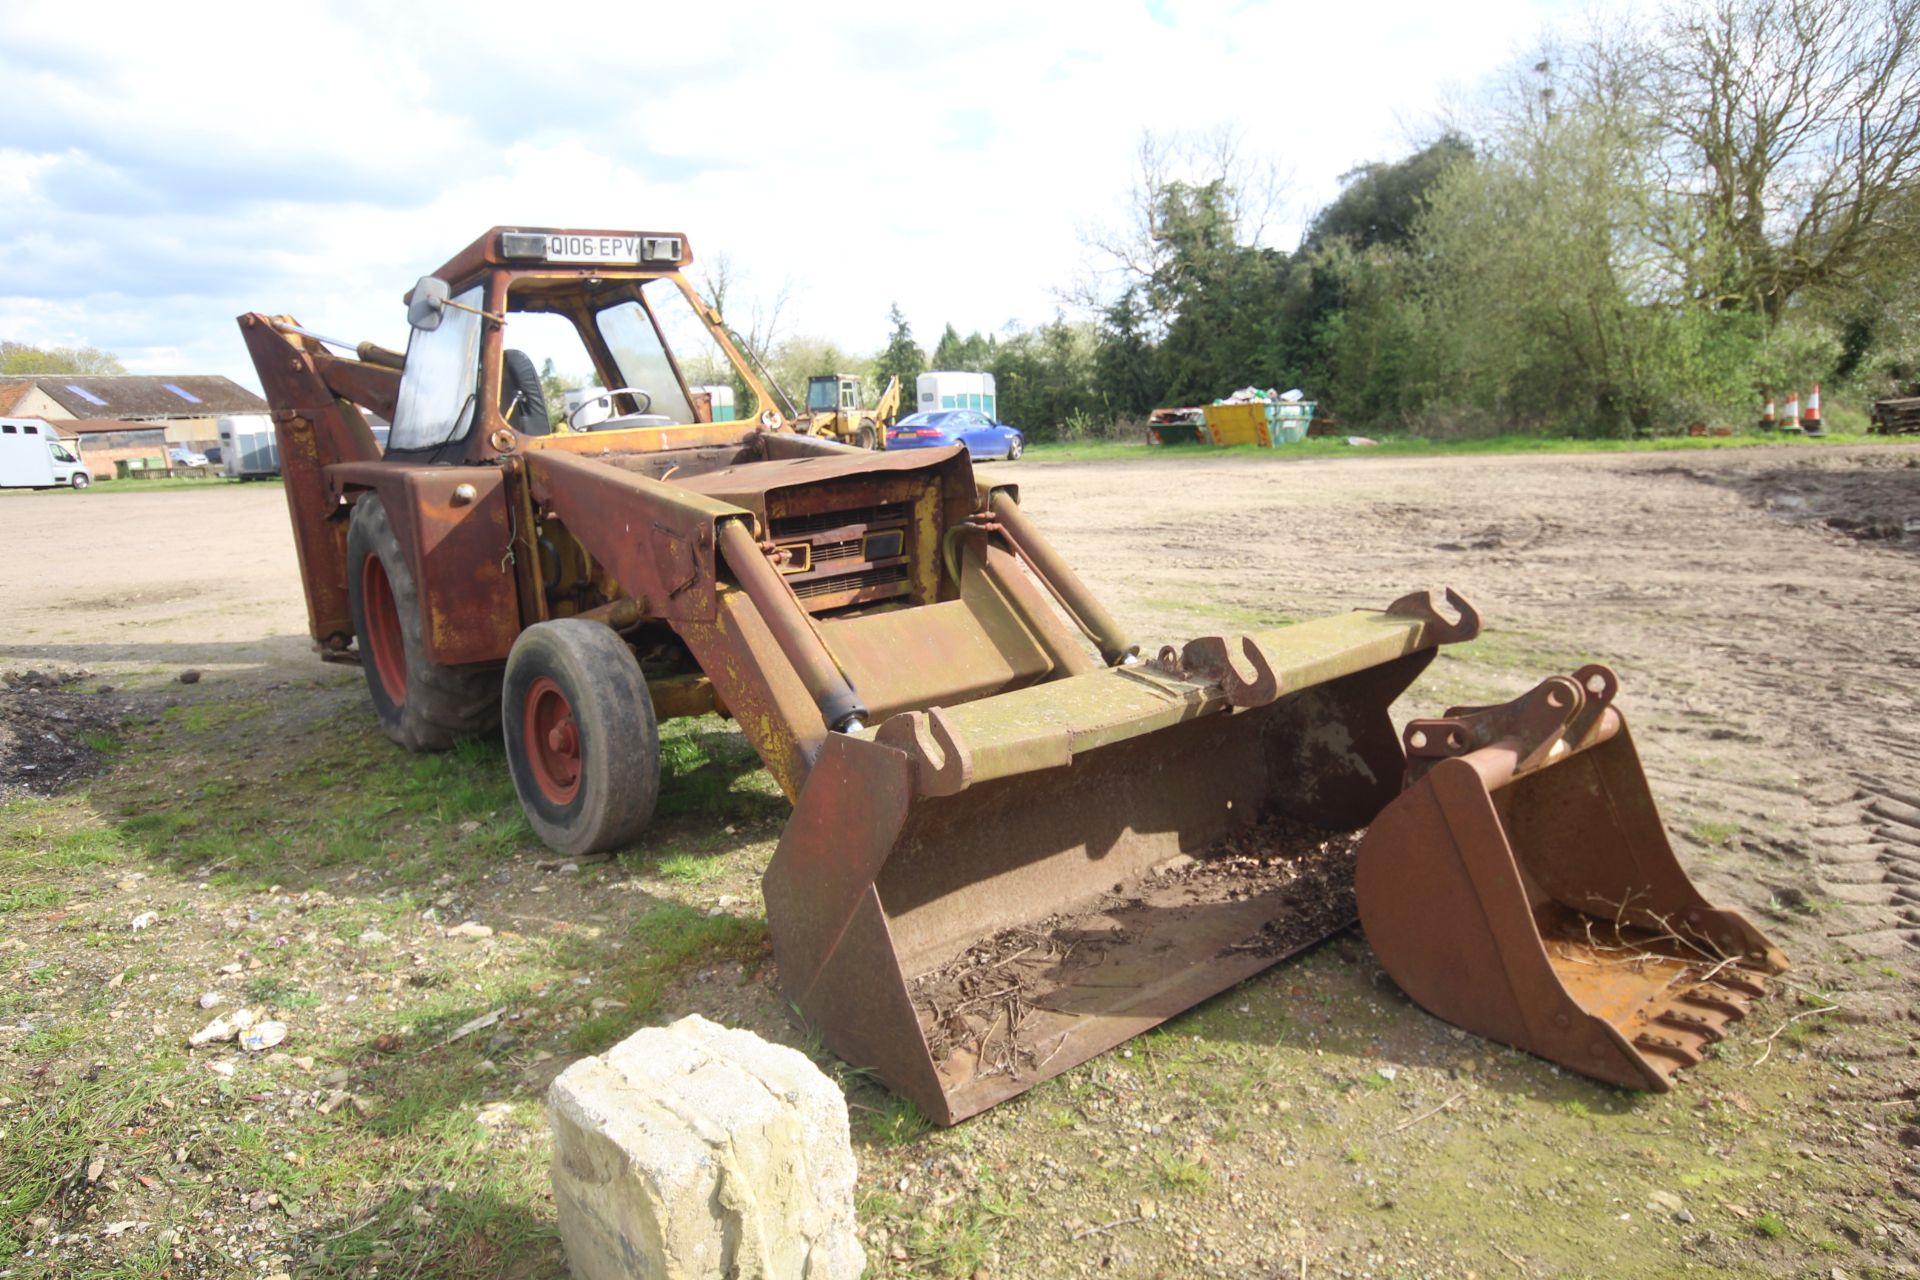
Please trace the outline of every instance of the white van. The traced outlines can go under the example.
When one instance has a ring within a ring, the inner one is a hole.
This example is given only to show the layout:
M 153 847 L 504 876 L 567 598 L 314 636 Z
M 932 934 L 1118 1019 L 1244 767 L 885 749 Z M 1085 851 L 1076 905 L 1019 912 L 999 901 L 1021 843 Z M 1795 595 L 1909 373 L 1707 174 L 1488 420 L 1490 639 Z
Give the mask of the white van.
M 84 489 L 91 483 L 92 475 L 76 453 L 61 441 L 55 428 L 37 419 L 0 418 L 0 488 L 43 488 L 66 487 Z
M 998 422 L 995 380 L 991 373 L 936 371 L 920 374 L 916 380 L 916 410 L 922 412 L 956 409 L 969 409 L 983 412 L 993 421 Z

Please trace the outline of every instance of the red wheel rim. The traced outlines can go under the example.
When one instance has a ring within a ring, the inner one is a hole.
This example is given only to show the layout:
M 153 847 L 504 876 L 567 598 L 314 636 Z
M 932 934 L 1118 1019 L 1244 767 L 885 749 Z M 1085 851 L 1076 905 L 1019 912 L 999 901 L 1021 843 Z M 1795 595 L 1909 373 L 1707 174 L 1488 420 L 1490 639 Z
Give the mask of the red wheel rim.
M 523 709 L 523 741 L 534 781 L 543 795 L 556 806 L 570 803 L 579 792 L 581 771 L 581 751 L 578 727 L 574 719 L 570 703 L 561 687 L 552 678 L 540 677 L 528 688 Z
M 397 604 L 390 580 L 378 555 L 368 555 L 363 562 L 361 573 L 361 601 L 369 658 L 387 696 L 396 706 L 404 702 L 407 682 L 405 648 Z

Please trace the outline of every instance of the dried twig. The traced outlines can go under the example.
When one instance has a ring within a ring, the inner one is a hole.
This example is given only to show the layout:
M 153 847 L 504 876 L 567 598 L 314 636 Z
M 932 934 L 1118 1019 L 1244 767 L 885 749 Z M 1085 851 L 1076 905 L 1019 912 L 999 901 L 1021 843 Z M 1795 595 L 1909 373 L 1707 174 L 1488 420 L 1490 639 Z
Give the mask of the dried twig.
M 1124 1217 L 1110 1222 L 1086 1228 L 1073 1234 L 1070 1238 L 1070 1242 L 1074 1242 L 1110 1231 L 1122 1226 L 1134 1224 L 1145 1220 L 1140 1216 Z
M 1397 1133 L 1450 1108 L 1466 1096 L 1465 1091 L 1460 1091 L 1453 1095 L 1434 1107 L 1400 1123 L 1387 1131 L 1389 1135 Z
M 1764 1049 L 1759 1058 L 1749 1065 L 1749 1069 L 1756 1068 L 1764 1063 L 1770 1054 L 1775 1041 L 1793 1024 L 1805 1018 L 1835 1011 L 1841 1008 L 1842 1004 L 1837 1001 L 1826 1007 L 1807 1010 L 1789 1017 L 1764 1040 Z

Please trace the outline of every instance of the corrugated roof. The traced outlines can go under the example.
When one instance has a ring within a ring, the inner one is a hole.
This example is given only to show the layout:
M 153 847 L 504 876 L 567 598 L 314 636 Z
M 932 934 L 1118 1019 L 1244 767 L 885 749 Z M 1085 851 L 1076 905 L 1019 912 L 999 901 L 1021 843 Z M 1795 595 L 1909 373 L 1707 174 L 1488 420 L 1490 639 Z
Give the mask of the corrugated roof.
M 138 419 L 200 418 L 225 414 L 268 412 L 266 401 L 222 375 L 73 375 L 57 374 L 0 378 L 0 396 L 16 385 L 35 386 L 78 419 L 98 419 L 103 408 L 123 418 Z

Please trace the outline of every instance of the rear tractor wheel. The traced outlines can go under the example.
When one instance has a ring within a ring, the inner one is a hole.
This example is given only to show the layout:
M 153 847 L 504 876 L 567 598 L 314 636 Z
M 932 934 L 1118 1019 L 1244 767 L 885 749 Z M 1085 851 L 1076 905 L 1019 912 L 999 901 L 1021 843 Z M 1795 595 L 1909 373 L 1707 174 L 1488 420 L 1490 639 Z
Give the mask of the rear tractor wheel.
M 878 448 L 878 436 L 874 423 L 870 422 L 862 422 L 855 435 L 854 442 L 861 449 L 873 450 Z
M 509 655 L 502 692 L 505 747 L 516 790 L 528 822 L 543 842 L 558 853 L 580 855 L 614 849 L 632 842 L 650 822 L 658 796 L 660 772 L 658 732 L 651 697 L 636 659 L 614 631 L 598 623 L 565 619 L 536 624 L 522 632 Z
M 348 537 L 348 600 L 364 676 L 382 728 L 389 738 L 411 751 L 445 750 L 462 738 L 484 735 L 498 723 L 499 691 L 497 668 L 445 666 L 427 656 L 416 584 L 380 498 L 370 494 L 359 499 L 351 513 Z

